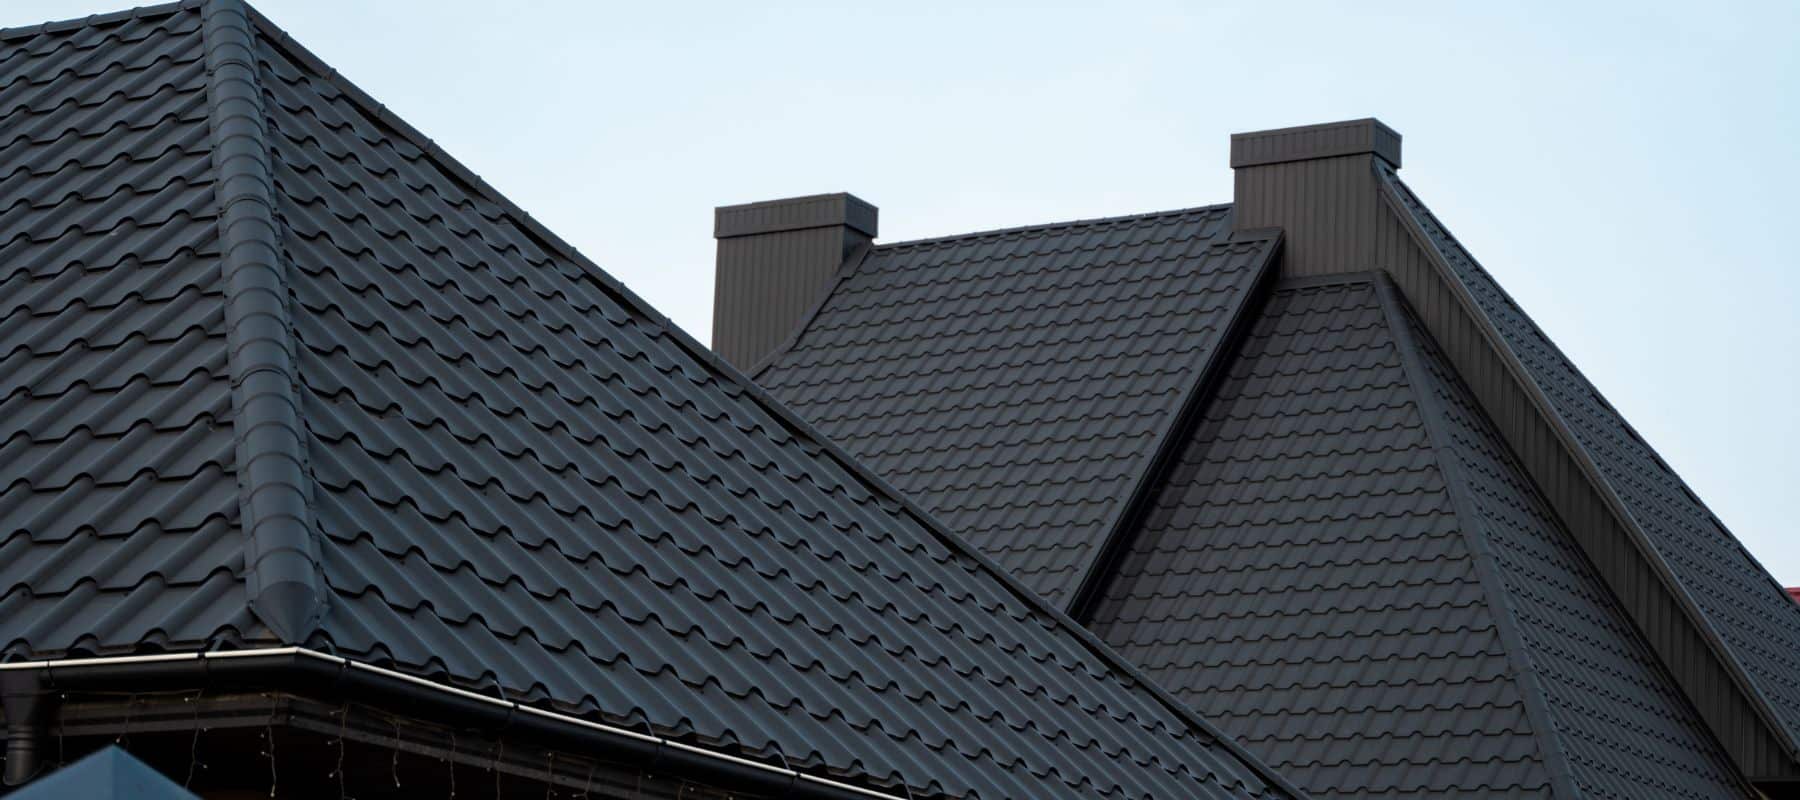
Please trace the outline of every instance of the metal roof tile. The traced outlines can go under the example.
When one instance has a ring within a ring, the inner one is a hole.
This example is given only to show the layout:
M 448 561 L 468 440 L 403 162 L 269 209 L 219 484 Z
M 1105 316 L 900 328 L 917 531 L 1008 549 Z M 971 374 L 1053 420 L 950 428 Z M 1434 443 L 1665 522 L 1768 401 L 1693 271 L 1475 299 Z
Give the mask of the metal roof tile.
M 879 246 L 846 273 L 804 331 L 757 376 L 775 394 L 1051 602 L 1068 603 L 1210 354 L 1218 349 L 1226 320 L 1249 294 L 1270 244 L 1226 241 L 1227 208 L 1217 208 Z
M 0 636 L 9 657 L 294 641 L 486 693 L 514 697 L 867 785 L 967 796 L 1290 796 L 1285 786 L 1141 680 L 1102 647 L 923 518 L 653 312 L 258 18 L 248 40 L 260 93 L 212 92 L 260 137 L 268 181 L 215 180 L 202 53 L 236 31 L 235 4 L 213 2 L 204 31 L 193 8 L 24 35 L 0 59 L 10 144 L 0 158 L 0 215 L 17 234 L 0 243 L 6 301 L 0 307 L 0 426 Z M 307 498 L 302 530 L 330 604 L 314 629 L 272 629 L 253 583 L 259 563 L 240 518 L 238 458 L 266 457 L 260 438 L 235 439 L 231 342 L 247 337 L 244 288 L 221 280 L 221 263 L 290 302 L 255 305 L 264 365 L 288 377 L 249 399 L 291 399 Z M 278 235 L 230 238 L 221 252 L 216 191 L 238 198 L 249 186 Z M 1083 317 L 1084 286 L 1066 286 L 1031 311 L 1068 324 L 1139 325 L 1141 320 Z M 1148 224 L 1124 237 L 1168 257 L 1180 243 Z M 1157 303 L 1159 317 L 1179 317 L 1178 300 L 1135 285 L 1108 288 Z M 1081 363 L 1093 345 L 1065 338 L 1049 353 Z M 264 244 L 274 265 L 233 260 Z

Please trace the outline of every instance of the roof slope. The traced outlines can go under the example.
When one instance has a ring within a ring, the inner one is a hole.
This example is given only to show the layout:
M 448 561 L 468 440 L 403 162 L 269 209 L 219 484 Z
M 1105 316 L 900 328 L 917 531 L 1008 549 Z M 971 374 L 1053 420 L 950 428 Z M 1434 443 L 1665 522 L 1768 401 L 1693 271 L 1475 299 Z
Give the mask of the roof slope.
M 1210 361 L 1266 268 L 1275 245 L 1270 238 L 1231 238 L 1228 206 L 1078 222 L 874 247 L 859 263 L 848 265 L 806 326 L 754 374 L 771 393 L 1035 591 L 1062 607 L 1068 607 Z
M 0 303 L 0 615 L 8 648 L 22 640 L 89 649 L 108 644 L 202 639 L 217 631 L 253 628 L 242 581 L 244 540 L 239 527 L 226 326 L 208 117 L 209 106 L 199 14 L 157 14 L 47 32 L 11 31 L 0 51 Z
M 1677 583 L 1676 591 L 1689 597 L 1701 615 L 1701 623 L 1724 644 L 1721 652 L 1741 669 L 1786 732 L 1791 752 L 1800 742 L 1800 608 L 1682 481 L 1389 168 L 1383 167 L 1379 173 L 1395 208 L 1407 217 L 1491 324 L 1506 349 L 1545 400 L 1601 483 Z
M 256 15 L 236 3 L 210 1 L 2 34 L 12 45 L 0 67 L 6 125 L 31 151 L 7 149 L 8 229 L 4 344 L 7 416 L 0 471 L 0 647 L 8 659 L 289 642 L 851 781 L 959 796 L 1286 797 L 1284 786 L 1077 627 L 920 514 L 645 305 Z
M 1512 646 L 1528 656 L 1521 666 L 1531 671 L 1575 785 L 1587 796 L 1624 798 L 1649 796 L 1722 797 L 1743 792 L 1733 779 L 1733 767 L 1588 561 L 1535 489 L 1469 391 L 1412 313 L 1401 310 L 1405 322 L 1392 322 L 1416 354 L 1408 369 L 1421 405 L 1429 410 L 1441 467 L 1460 489 L 1460 519 L 1466 521 L 1477 556 L 1495 567 L 1483 580 L 1503 593 L 1505 608 L 1518 632 Z
M 1192 432 L 1095 613 L 1094 630 L 1161 682 L 1316 796 L 1601 797 L 1745 797 L 1723 753 L 1509 456 L 1455 376 L 1391 290 L 1368 276 L 1286 283 L 1274 294 Z

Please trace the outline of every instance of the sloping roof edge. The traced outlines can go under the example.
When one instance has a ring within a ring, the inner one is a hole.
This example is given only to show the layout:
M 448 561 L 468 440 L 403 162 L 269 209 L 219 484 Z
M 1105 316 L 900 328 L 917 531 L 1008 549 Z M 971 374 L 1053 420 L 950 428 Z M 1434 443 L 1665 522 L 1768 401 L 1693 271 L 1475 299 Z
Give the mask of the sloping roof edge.
M 1477 581 L 1504 647 L 1506 660 L 1516 682 L 1537 743 L 1549 773 L 1553 796 L 1579 799 L 1582 795 L 1575 783 L 1568 755 L 1555 733 L 1555 729 L 1537 671 L 1528 658 L 1522 634 L 1510 604 L 1506 603 L 1492 546 L 1477 526 L 1464 524 L 1457 527 L 1469 550 Z M 1469 482 L 1458 462 L 1440 451 L 1450 435 L 1443 425 L 1444 413 L 1435 394 L 1419 384 L 1426 372 L 1419 347 L 1393 281 L 1383 272 L 1373 276 L 1376 295 L 1400 356 L 1407 382 L 1414 386 L 1414 396 L 1425 412 L 1422 416 L 1431 460 L 1445 479 L 1446 492 L 1459 517 L 1469 521 L 1480 518 L 1469 495 Z
M 242 0 L 208 0 L 202 10 L 202 39 L 208 76 L 208 114 L 220 217 L 221 266 L 224 285 L 238 489 L 246 547 L 246 579 L 251 609 L 284 643 L 304 642 L 323 617 L 327 598 L 313 522 L 297 396 L 294 341 L 283 260 L 277 242 L 266 126 L 249 22 Z
M 1124 679 L 1141 688 L 1174 715 L 1227 751 L 1262 779 L 1297 799 L 1307 795 L 1167 692 L 1161 689 L 1079 624 L 1023 586 L 992 561 L 967 544 L 780 403 L 741 372 L 724 361 L 648 303 L 488 184 L 432 141 L 329 66 L 256 9 L 245 4 L 250 21 L 278 49 L 318 75 L 366 113 L 419 149 L 424 157 L 508 215 L 528 236 L 587 272 L 599 284 L 615 294 L 627 308 L 660 326 L 669 339 L 731 386 L 736 387 L 796 435 L 819 447 L 821 452 L 864 483 L 874 494 L 894 504 L 950 549 L 979 566 L 1025 605 L 1043 614 Z
M 785 339 L 743 374 L 752 380 L 757 380 L 799 342 L 840 287 L 871 254 L 878 251 L 955 242 L 986 237 L 1045 231 L 1068 227 L 1111 223 L 1231 208 L 1229 203 L 1107 217 L 1088 218 L 984 230 L 965 233 L 890 242 L 873 242 L 858 246 L 844 261 L 833 275 L 831 283 Z
M 1069 597 L 1065 611 L 1076 621 L 1087 621 L 1094 603 L 1111 579 L 1118 560 L 1131 538 L 1124 532 L 1135 527 L 1158 488 L 1162 485 L 1170 463 L 1182 446 L 1181 439 L 1205 405 L 1254 315 L 1252 309 L 1259 306 L 1276 277 L 1275 263 L 1283 242 L 1283 232 L 1278 228 L 1237 231 L 1228 236 L 1228 242 L 1259 241 L 1266 242 L 1250 286 L 1231 311 L 1217 346 L 1211 349 L 1154 443 L 1149 461 L 1139 470 L 1134 486 L 1103 529 L 1102 538 L 1088 564 L 1086 572 Z
M 149 19 L 169 15 L 179 11 L 198 8 L 204 0 L 174 0 L 176 1 L 138 7 L 84 17 L 26 25 L 0 28 L 0 41 L 31 37 L 46 33 L 53 33 L 133 19 Z
M 879 243 L 874 246 L 881 249 L 895 249 L 958 242 L 968 240 L 1028 233 L 1048 232 L 1063 228 L 1117 223 L 1206 212 L 1222 211 L 1232 208 L 1230 203 L 1214 204 L 1131 214 L 1076 219 L 1045 223 L 1039 223 L 974 231 L 963 233 Z
M 1782 722 L 1768 697 L 1759 689 L 1701 609 L 1610 484 L 1602 476 L 1593 456 L 1579 443 L 1568 421 L 1558 412 L 1537 381 L 1532 378 L 1517 352 L 1495 328 L 1495 324 L 1436 246 L 1399 192 L 1408 191 L 1391 172 L 1374 166 L 1382 199 L 1470 319 L 1477 321 L 1476 330 L 1492 350 L 1499 355 L 1507 373 L 1554 432 L 1561 447 L 1578 466 L 1586 483 L 1605 503 L 1608 511 L 1624 530 L 1642 558 L 1651 566 L 1659 582 L 1718 660 L 1768 730 L 1774 734 L 1789 757 L 1800 761 L 1800 743 Z

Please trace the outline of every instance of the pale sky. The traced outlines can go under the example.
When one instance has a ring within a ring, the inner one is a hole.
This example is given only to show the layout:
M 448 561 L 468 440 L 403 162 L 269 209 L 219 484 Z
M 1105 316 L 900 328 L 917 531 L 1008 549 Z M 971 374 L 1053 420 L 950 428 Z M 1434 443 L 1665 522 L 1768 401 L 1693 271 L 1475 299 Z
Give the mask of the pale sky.
M 1800 244 L 1800 3 L 1118 3 L 1075 5 L 687 3 L 507 3 L 451 1 L 264 0 L 254 4 L 293 36 L 702 340 L 710 339 L 713 205 L 848 190 L 880 207 L 884 241 L 1230 201 L 1229 133 L 1375 115 L 1405 136 L 1403 177 L 1780 581 L 1800 586 L 1800 426 L 1790 408 L 1800 397 Z M 116 10 L 129 0 L 3 0 L 0 27 Z

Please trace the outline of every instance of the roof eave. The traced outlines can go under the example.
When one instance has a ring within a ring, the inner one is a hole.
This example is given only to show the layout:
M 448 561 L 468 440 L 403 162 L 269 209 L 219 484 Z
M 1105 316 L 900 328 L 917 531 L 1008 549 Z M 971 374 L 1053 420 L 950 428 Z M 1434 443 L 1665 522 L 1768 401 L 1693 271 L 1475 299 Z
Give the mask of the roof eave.
M 7 675 L 34 675 L 48 692 L 85 689 L 163 691 L 185 688 L 277 689 L 327 697 L 336 703 L 353 701 L 377 707 L 404 708 L 407 714 L 441 724 L 498 731 L 549 743 L 570 752 L 603 752 L 617 760 L 755 794 L 823 800 L 896 799 L 895 795 L 691 745 L 529 706 L 502 697 L 483 695 L 310 649 L 291 647 L 21 662 L 0 665 Z
M 761 387 L 703 345 L 636 294 L 544 226 L 406 122 L 400 120 L 252 7 L 246 7 L 251 22 L 270 40 L 270 44 L 321 76 L 355 105 L 390 128 L 440 168 L 470 187 L 546 248 L 581 268 L 632 310 L 659 325 L 670 341 L 718 375 L 722 382 L 737 387 L 794 434 L 816 445 L 826 456 L 864 483 L 876 496 L 893 503 L 950 550 L 976 564 L 1028 608 L 1044 615 L 1130 685 L 1138 686 L 1189 728 L 1221 747 L 1264 782 L 1297 800 L 1308 795 L 1147 678 L 1078 623 L 1019 583 L 1012 576 L 953 533 L 767 393 Z

